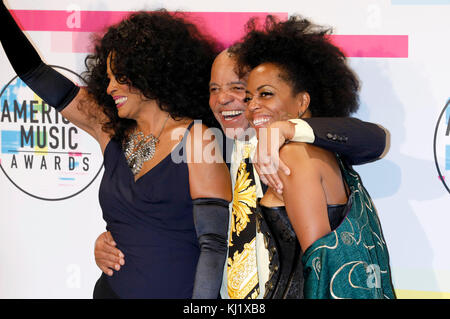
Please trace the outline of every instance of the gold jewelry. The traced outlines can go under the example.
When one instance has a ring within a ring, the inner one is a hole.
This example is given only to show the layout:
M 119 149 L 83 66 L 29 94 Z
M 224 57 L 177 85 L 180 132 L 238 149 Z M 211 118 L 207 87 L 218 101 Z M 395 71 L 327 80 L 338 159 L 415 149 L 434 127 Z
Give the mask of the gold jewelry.
M 137 175 L 140 171 L 142 169 L 143 163 L 153 158 L 156 148 L 156 146 L 159 142 L 159 138 L 162 133 L 169 116 L 169 114 L 164 122 L 160 132 L 156 138 L 151 132 L 149 135 L 145 136 L 142 131 L 137 132 L 136 129 L 128 138 L 128 140 L 123 142 L 123 147 L 126 159 L 129 167 L 134 175 Z

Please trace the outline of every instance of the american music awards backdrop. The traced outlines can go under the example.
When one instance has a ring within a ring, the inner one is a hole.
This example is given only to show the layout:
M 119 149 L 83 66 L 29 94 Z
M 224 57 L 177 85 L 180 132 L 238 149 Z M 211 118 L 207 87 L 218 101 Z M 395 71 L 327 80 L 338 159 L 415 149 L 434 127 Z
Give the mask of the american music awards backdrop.
M 44 200 L 62 200 L 74 196 L 87 188 L 99 174 L 102 167 L 102 155 L 97 153 L 98 144 L 85 133 L 73 125 L 39 97 L 21 80 L 16 75 L 4 88 L 1 95 L 2 114 L 0 118 L 1 125 L 1 134 L 2 158 L 1 168 L 7 178 L 19 189 L 30 196 Z
M 106 26 L 119 21 L 131 11 L 164 8 L 186 11 L 191 19 L 227 46 L 244 35 L 243 26 L 250 16 L 275 14 L 282 18 L 298 12 L 314 21 L 334 28 L 333 42 L 342 48 L 361 81 L 361 107 L 355 117 L 380 124 L 390 131 L 390 150 L 383 160 L 355 168 L 361 175 L 377 207 L 390 254 L 394 285 L 398 298 L 450 298 L 450 256 L 448 246 L 450 242 L 450 102 L 450 60 L 450 0 L 379 0 L 225 1 L 156 1 L 44 0 L 38 1 L 8 0 L 7 5 L 45 61 L 81 85 L 79 76 L 84 70 L 84 58 L 91 51 L 90 38 L 93 32 L 101 32 Z M 17 78 L 1 48 L 0 51 L 0 298 L 91 298 L 94 284 L 101 272 L 95 265 L 93 252 L 95 239 L 105 228 L 98 202 L 98 190 L 102 172 L 102 155 L 95 141 L 52 109 Z

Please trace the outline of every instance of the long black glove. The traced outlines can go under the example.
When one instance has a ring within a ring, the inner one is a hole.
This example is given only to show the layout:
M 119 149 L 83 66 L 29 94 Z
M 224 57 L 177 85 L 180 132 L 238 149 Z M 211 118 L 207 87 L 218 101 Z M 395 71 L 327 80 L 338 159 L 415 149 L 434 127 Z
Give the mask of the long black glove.
M 0 40 L 7 56 L 13 68 L 19 77 L 39 96 L 48 104 L 54 107 L 59 111 L 63 110 L 75 97 L 79 93 L 79 88 L 75 84 L 43 62 L 37 52 L 18 26 L 6 7 L 1 0 L 0 9 Z
M 192 299 L 217 299 L 219 295 L 227 252 L 227 240 L 229 217 L 229 202 L 222 199 L 214 198 L 202 198 L 193 200 L 193 206 L 194 222 L 201 250 L 196 272 Z

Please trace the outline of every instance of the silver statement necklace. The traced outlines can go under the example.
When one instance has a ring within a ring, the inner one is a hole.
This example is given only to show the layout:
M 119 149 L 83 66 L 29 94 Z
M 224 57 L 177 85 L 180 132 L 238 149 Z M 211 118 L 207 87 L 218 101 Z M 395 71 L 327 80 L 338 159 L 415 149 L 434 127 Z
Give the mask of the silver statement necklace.
M 168 115 L 161 129 L 160 133 L 156 137 L 152 134 L 145 136 L 142 131 L 134 131 L 123 144 L 124 153 L 129 167 L 134 175 L 137 175 L 141 170 L 144 163 L 152 158 L 153 158 L 156 148 L 156 147 L 159 142 L 159 138 L 162 132 L 169 117 Z

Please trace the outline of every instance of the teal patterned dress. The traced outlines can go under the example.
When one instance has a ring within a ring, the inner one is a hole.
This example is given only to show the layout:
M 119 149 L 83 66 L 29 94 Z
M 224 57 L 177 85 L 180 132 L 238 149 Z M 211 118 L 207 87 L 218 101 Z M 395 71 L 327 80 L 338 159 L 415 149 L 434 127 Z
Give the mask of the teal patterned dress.
M 342 175 L 350 189 L 347 204 L 341 205 L 327 205 L 331 232 L 314 242 L 303 254 L 299 243 L 284 206 L 276 207 L 265 207 L 258 203 L 257 212 L 257 223 L 258 231 L 264 235 L 264 240 L 269 256 L 269 278 L 265 285 L 265 293 L 264 298 L 275 299 L 300 299 L 304 298 L 313 299 L 336 299 L 349 298 L 372 299 L 395 298 L 389 266 L 389 258 L 387 249 L 376 210 L 369 195 L 364 187 L 358 174 L 350 167 L 346 165 L 338 158 Z
M 314 242 L 303 254 L 302 259 L 304 278 L 304 298 L 313 299 L 324 299 L 362 298 L 364 299 L 395 298 L 394 290 L 391 281 L 388 252 L 375 206 L 363 185 L 359 175 L 350 167 L 346 165 L 338 158 L 342 174 L 351 191 L 346 209 L 347 213 L 343 221 L 335 230 Z

